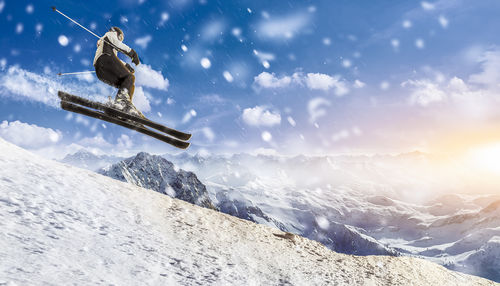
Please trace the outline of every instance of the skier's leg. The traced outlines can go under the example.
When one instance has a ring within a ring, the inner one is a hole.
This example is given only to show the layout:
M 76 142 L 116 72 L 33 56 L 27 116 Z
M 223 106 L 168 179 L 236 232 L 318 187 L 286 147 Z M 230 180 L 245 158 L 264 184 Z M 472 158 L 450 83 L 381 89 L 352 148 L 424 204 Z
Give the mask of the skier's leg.
M 130 101 L 132 101 L 133 96 L 135 89 L 135 76 L 131 73 L 129 73 L 124 79 L 121 84 L 120 87 L 120 89 L 127 89 Z
M 95 66 L 96 74 L 99 79 L 105 83 L 119 89 L 124 77 L 127 76 L 128 72 L 125 67 L 122 67 L 122 64 L 117 60 L 113 59 L 113 57 L 108 55 L 102 55 L 97 61 Z

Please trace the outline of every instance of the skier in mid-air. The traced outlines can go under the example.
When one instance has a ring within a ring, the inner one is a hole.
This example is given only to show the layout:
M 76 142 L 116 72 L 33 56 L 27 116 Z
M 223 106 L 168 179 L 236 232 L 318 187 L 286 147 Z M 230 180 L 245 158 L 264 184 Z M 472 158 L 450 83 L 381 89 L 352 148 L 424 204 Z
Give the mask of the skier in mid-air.
M 113 27 L 101 37 L 63 13 L 53 6 L 52 10 L 60 14 L 99 39 L 97 42 L 97 48 L 93 63 L 97 77 L 105 83 L 119 89 L 113 102 L 105 103 L 90 100 L 87 98 L 71 94 L 61 90 L 58 91 L 58 96 L 61 100 L 61 108 L 68 111 L 94 118 L 124 127 L 133 130 L 164 142 L 181 149 L 187 149 L 191 144 L 187 141 L 191 138 L 191 134 L 180 131 L 150 120 L 143 115 L 132 103 L 135 86 L 135 81 L 134 70 L 129 64 L 122 61 L 118 58 L 117 53 L 120 52 L 130 57 L 136 66 L 140 64 L 140 59 L 135 51 L 123 43 L 124 37 L 123 31 L 117 27 Z M 68 74 L 81 74 L 79 73 L 65 73 Z
M 113 107 L 128 113 L 139 116 L 144 118 L 144 116 L 132 103 L 135 86 L 135 81 L 134 70 L 129 64 L 122 61 L 118 58 L 117 53 L 119 51 L 131 58 L 132 62 L 136 65 L 140 65 L 140 61 L 136 51 L 123 43 L 124 37 L 123 31 L 117 27 L 112 27 L 106 34 L 97 41 L 97 49 L 95 55 L 93 64 L 98 78 L 105 83 L 119 89 L 114 100 Z

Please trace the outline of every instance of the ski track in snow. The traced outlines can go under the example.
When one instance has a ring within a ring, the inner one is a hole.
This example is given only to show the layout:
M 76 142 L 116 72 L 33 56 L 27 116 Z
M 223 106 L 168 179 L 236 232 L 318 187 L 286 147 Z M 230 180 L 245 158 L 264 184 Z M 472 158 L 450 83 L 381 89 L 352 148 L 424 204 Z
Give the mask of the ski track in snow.
M 43 159 L 0 139 L 0 238 L 0 285 L 227 285 L 496 285 L 491 281 L 447 270 L 443 267 L 428 261 L 406 257 L 366 256 L 360 257 L 335 253 L 316 242 L 217 212 L 199 207 L 82 169 Z

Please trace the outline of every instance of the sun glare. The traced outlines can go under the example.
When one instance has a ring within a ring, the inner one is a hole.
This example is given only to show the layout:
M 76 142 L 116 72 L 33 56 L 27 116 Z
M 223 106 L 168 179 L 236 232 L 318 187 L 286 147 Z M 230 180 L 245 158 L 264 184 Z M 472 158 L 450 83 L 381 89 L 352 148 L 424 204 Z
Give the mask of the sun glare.
M 469 157 L 475 168 L 477 168 L 480 170 L 494 173 L 500 175 L 500 142 L 498 143 L 478 146 L 470 149 L 469 153 Z

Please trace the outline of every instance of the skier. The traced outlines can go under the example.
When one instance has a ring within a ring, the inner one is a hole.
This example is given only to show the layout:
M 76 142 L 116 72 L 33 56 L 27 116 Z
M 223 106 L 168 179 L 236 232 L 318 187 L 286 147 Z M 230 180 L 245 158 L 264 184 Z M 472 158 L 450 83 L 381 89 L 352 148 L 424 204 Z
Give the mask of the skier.
M 129 64 L 122 61 L 117 57 L 117 51 L 121 52 L 131 58 L 132 62 L 136 65 L 140 65 L 139 57 L 135 51 L 123 43 L 124 37 L 123 31 L 117 27 L 112 27 L 105 35 L 98 40 L 93 64 L 98 78 L 105 83 L 119 89 L 114 100 L 113 107 L 128 113 L 145 118 L 143 114 L 132 104 L 132 100 L 135 87 L 135 81 L 134 70 Z

